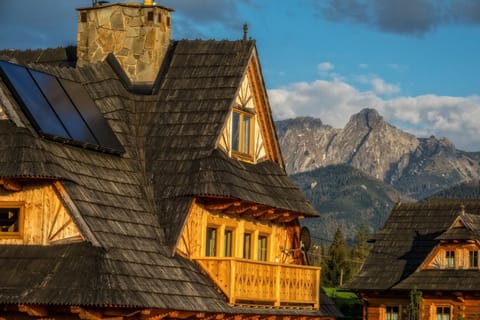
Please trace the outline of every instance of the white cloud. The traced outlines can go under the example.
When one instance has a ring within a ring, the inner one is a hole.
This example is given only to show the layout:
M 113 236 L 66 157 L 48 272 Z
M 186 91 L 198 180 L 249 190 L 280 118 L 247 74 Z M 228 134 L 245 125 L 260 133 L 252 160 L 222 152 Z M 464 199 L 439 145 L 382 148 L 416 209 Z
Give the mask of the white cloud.
M 319 72 L 327 72 L 333 70 L 335 67 L 333 63 L 329 62 L 323 62 L 319 64 L 318 64 L 317 68 Z
M 389 122 L 406 131 L 421 137 L 433 135 L 440 137 L 446 137 L 453 142 L 457 148 L 472 151 L 480 151 L 480 127 L 477 122 L 480 117 L 480 96 L 455 97 L 434 95 L 383 97 L 382 94 L 399 92 L 400 87 L 386 84 L 381 78 L 374 78 L 371 90 L 360 90 L 344 80 L 337 79 L 329 80 L 318 80 L 311 82 L 295 83 L 283 88 L 269 90 L 270 102 L 276 119 L 282 119 L 300 116 L 311 116 L 320 118 L 324 123 L 339 128 L 344 127 L 351 115 L 367 107 L 377 109 L 382 116 Z

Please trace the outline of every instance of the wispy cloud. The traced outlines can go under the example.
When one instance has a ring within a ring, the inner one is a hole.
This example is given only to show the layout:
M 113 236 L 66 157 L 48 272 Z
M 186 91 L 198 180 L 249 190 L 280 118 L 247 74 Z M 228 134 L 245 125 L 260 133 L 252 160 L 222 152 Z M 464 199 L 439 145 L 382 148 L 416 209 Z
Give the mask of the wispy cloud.
M 315 1 L 314 5 L 318 14 L 327 19 L 333 21 L 344 21 L 371 26 L 385 32 L 404 34 L 422 35 L 431 31 L 440 25 L 451 24 L 480 24 L 480 2 L 469 0 L 387 0 L 327 0 L 323 1 Z
M 399 96 L 386 98 L 381 95 L 387 92 L 401 90 L 397 87 L 392 87 L 380 78 L 372 78 L 372 88 L 368 90 L 360 90 L 350 83 L 342 80 L 320 80 L 309 82 L 294 83 L 282 88 L 269 90 L 270 101 L 276 119 L 282 119 L 300 116 L 312 116 L 321 118 L 324 123 L 340 128 L 344 126 L 351 115 L 366 107 L 375 108 L 384 116 L 386 120 L 402 129 L 418 136 L 430 136 L 445 137 L 454 142 L 457 148 L 473 151 L 479 151 L 478 138 L 480 131 L 477 119 L 480 119 L 480 96 L 455 97 L 434 95 L 406 96 Z

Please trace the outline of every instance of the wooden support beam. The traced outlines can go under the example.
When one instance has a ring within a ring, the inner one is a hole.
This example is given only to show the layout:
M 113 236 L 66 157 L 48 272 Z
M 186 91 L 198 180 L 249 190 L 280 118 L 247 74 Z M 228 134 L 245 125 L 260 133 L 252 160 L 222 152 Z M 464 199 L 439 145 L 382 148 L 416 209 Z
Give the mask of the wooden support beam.
M 260 220 L 264 220 L 271 221 L 277 219 L 282 216 L 281 214 L 273 213 L 267 213 L 259 217 Z
M 252 217 L 257 217 L 261 216 L 265 214 L 272 214 L 276 211 L 275 210 L 270 208 L 264 208 L 258 209 L 254 211 L 252 211 L 246 212 L 242 215 Z
M 22 190 L 22 186 L 20 182 L 16 180 L 12 179 L 0 179 L 0 185 L 2 185 L 5 190 L 17 192 Z
M 229 214 L 242 214 L 250 210 L 256 211 L 259 208 L 255 205 L 249 204 L 245 204 L 246 203 L 236 206 L 235 205 L 230 207 L 223 211 L 224 213 Z
M 205 313 L 198 312 L 180 311 L 170 311 L 167 315 L 171 318 L 184 319 L 193 318 L 191 317 L 199 318 L 203 318 L 205 315 Z
M 26 313 L 30 316 L 35 317 L 44 317 L 48 316 L 48 311 L 47 307 L 38 305 L 28 305 L 20 304 L 22 305 L 18 305 L 18 311 Z
M 78 314 L 78 317 L 83 320 L 102 320 L 102 315 L 103 315 L 101 311 L 98 311 L 88 310 L 78 306 L 71 306 L 70 308 L 70 312 L 73 313 Z

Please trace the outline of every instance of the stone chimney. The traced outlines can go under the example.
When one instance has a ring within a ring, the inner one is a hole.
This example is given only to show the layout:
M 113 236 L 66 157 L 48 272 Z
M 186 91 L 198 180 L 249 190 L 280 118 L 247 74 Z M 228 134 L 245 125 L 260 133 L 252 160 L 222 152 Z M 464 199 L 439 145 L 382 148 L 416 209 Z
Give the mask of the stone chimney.
M 155 4 L 152 0 L 146 0 L 143 4 L 135 2 L 131 2 L 111 4 L 96 4 L 92 7 L 78 9 L 77 61 L 79 65 L 103 61 L 109 53 L 113 53 L 133 84 L 153 83 L 155 80 L 170 42 L 171 30 L 171 15 L 172 9 Z

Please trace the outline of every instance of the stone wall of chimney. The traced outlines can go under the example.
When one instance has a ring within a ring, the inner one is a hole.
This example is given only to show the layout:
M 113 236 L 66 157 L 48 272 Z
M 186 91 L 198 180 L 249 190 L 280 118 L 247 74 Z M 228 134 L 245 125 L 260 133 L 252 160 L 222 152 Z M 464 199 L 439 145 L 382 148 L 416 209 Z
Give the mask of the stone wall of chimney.
M 156 5 L 146 6 L 139 3 L 130 3 L 129 2 L 79 9 L 79 13 L 77 53 L 78 64 L 103 61 L 109 53 L 113 53 L 130 79 L 134 83 L 150 83 L 154 81 L 160 68 L 162 62 L 169 45 L 171 33 L 171 9 Z

